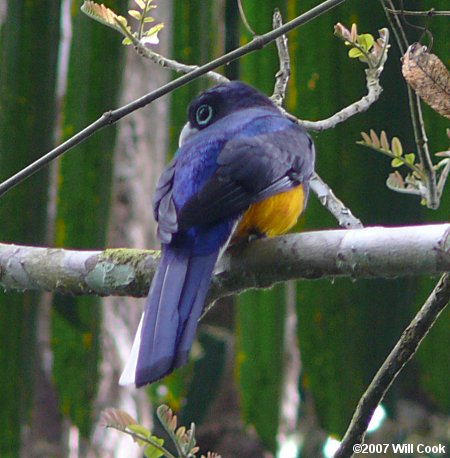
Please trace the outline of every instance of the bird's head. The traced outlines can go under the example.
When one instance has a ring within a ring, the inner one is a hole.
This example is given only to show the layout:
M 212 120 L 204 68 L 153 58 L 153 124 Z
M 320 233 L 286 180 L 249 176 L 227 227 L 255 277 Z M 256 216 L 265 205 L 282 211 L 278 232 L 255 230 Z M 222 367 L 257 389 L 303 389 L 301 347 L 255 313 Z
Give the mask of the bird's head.
M 205 91 L 192 101 L 188 109 L 188 121 L 180 134 L 179 141 L 180 146 L 193 134 L 207 127 L 213 123 L 235 111 L 242 109 L 256 107 L 265 107 L 278 110 L 269 98 L 254 88 L 238 81 L 230 81 L 232 82 L 223 83 Z

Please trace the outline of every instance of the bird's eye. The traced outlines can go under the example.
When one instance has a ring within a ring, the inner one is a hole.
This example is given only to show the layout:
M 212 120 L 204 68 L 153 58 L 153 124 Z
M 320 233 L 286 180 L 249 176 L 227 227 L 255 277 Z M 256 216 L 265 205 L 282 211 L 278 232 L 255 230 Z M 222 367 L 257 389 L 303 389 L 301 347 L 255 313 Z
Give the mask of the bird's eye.
M 204 126 L 208 124 L 211 119 L 213 115 L 213 110 L 211 106 L 206 104 L 200 105 L 196 112 L 196 121 L 199 126 Z

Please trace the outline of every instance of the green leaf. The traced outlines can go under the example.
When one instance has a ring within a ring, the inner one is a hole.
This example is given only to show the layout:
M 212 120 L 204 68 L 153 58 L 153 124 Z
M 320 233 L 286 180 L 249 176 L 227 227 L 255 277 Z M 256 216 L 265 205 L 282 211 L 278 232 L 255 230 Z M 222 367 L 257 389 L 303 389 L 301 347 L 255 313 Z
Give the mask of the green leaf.
M 403 152 L 403 150 L 401 142 L 398 137 L 393 137 L 391 144 L 391 149 L 395 156 L 402 156 Z
M 142 19 L 142 15 L 139 11 L 135 10 L 129 10 L 128 13 L 130 16 L 139 21 Z
M 138 424 L 132 424 L 127 426 L 127 428 L 131 431 L 142 436 L 146 437 L 150 437 L 151 433 L 147 428 L 142 425 Z
M 149 37 L 157 34 L 164 26 L 163 22 L 152 27 L 144 33 L 145 38 L 146 37 Z
M 357 42 L 361 47 L 361 48 L 368 52 L 372 47 L 374 43 L 374 37 L 370 34 L 362 34 L 357 36 Z
M 351 58 L 359 58 L 364 57 L 364 54 L 357 48 L 351 48 L 348 52 L 348 56 Z
M 407 163 L 412 165 L 413 163 L 414 165 L 415 158 L 415 154 L 413 153 L 408 153 L 407 155 L 406 153 L 404 157 Z
M 402 166 L 404 163 L 404 161 L 398 158 L 394 158 L 391 162 L 391 166 L 395 168 Z
M 135 0 L 135 2 L 139 7 L 142 11 L 145 7 L 145 3 L 144 0 Z
M 154 446 L 152 445 L 147 445 L 144 450 L 144 456 L 147 458 L 159 458 L 165 455 L 164 454 L 163 452 L 162 452 Z M 154 442 L 158 443 L 161 446 L 165 445 L 164 444 L 164 439 L 160 438 L 156 436 L 151 436 L 150 439 Z

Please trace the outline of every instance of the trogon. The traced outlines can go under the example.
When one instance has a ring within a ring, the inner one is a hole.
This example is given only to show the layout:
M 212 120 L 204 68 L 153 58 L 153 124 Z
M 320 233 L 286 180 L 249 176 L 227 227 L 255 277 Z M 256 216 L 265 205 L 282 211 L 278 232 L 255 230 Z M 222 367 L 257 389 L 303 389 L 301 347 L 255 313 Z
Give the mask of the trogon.
M 216 86 L 200 94 L 188 107 L 188 122 L 181 132 L 179 149 L 159 179 L 153 199 L 154 216 L 158 224 L 157 235 L 161 242 L 161 258 L 151 286 L 129 359 L 120 380 L 120 384 L 134 383 L 138 387 L 156 381 L 187 362 L 216 261 L 230 240 L 252 236 L 275 236 L 285 232 L 293 226 L 304 209 L 308 195 L 309 181 L 313 172 L 315 155 L 313 143 L 305 129 L 283 115 L 270 99 L 255 89 L 241 82 L 233 81 Z

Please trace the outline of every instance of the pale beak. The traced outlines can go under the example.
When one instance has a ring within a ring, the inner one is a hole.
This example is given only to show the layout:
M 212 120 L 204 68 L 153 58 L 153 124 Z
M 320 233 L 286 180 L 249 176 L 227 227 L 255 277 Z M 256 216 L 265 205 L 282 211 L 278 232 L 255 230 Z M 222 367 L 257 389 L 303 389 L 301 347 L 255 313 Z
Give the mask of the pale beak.
M 180 148 L 187 140 L 190 137 L 197 132 L 198 132 L 198 129 L 191 126 L 190 122 L 187 122 L 184 126 L 180 134 L 178 144 Z

